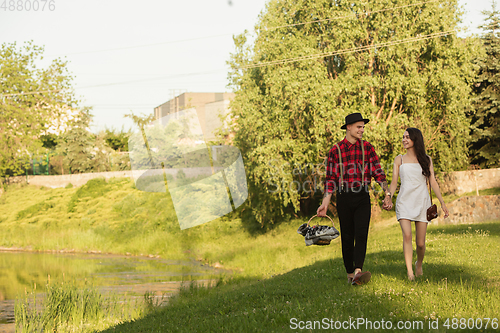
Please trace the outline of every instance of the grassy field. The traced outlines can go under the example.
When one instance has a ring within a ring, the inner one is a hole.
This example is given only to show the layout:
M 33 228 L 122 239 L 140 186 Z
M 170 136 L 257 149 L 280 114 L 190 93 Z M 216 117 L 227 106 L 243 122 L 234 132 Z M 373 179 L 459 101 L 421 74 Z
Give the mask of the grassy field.
M 500 288 L 500 222 L 467 225 L 429 226 L 427 238 L 427 252 L 423 267 L 425 275 L 414 282 L 407 281 L 402 250 L 401 232 L 398 225 L 382 226 L 371 231 L 365 267 L 373 273 L 372 282 L 363 286 L 353 286 L 347 285 L 338 243 L 323 247 L 308 248 L 307 261 L 297 255 L 291 238 L 285 262 L 300 262 L 300 267 L 266 279 L 250 278 L 230 279 L 212 288 L 187 287 L 165 307 L 143 318 L 110 328 L 104 332 L 283 332 L 319 329 L 333 329 L 352 321 L 361 325 L 348 328 L 369 332 L 381 332 L 382 319 L 386 328 L 403 332 L 438 332 L 459 331 L 498 332 Z
M 499 318 L 500 280 L 500 221 L 467 225 L 447 226 L 429 225 L 427 237 L 427 253 L 424 265 L 424 276 L 413 283 L 407 281 L 402 250 L 401 232 L 392 212 L 384 213 L 385 223 L 372 223 L 365 267 L 374 273 L 369 285 L 358 287 L 348 286 L 342 262 L 339 239 L 324 247 L 306 247 L 303 238 L 295 232 L 304 220 L 299 218 L 274 225 L 266 230 L 231 215 L 181 232 L 170 200 L 164 194 L 140 192 L 127 178 L 108 181 L 95 180 L 80 188 L 55 189 L 16 186 L 10 187 L 0 199 L 0 246 L 34 250 L 53 250 L 152 255 L 170 259 L 195 259 L 212 264 L 216 263 L 234 271 L 212 288 L 187 287 L 166 306 L 133 321 L 109 328 L 107 332 L 249 332 L 298 331 L 302 328 L 313 328 L 316 320 L 322 325 L 334 325 L 336 320 L 346 321 L 362 318 L 372 321 L 390 320 L 394 329 L 399 321 L 423 322 L 423 331 L 428 331 L 430 325 L 439 324 L 439 331 L 446 331 L 446 319 L 451 331 L 464 325 L 453 318 Z M 482 331 L 491 331 L 492 323 L 485 329 L 487 319 L 483 319 Z M 496 189 L 491 191 L 482 194 L 498 194 Z M 474 321 L 475 329 L 480 321 Z M 418 326 L 413 331 L 422 331 Z

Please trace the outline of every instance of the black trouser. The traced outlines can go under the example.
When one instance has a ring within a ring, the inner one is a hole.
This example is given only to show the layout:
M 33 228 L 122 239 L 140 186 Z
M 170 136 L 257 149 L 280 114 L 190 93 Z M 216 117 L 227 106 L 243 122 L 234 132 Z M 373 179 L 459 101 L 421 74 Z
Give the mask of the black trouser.
M 342 255 L 347 274 L 353 273 L 356 268 L 362 269 L 365 259 L 368 233 L 371 214 L 371 206 L 369 193 L 363 190 L 358 193 L 353 192 L 341 193 L 337 192 L 337 210 L 339 218 L 342 249 Z

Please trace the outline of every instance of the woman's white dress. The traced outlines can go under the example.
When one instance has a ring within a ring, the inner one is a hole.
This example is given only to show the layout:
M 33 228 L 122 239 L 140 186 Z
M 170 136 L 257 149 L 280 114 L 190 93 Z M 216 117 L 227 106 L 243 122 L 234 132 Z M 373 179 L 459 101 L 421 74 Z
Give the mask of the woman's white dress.
M 411 221 L 429 222 L 427 219 L 426 213 L 431 204 L 426 178 L 422 173 L 422 169 L 419 163 L 402 163 L 399 168 L 399 172 L 401 179 L 401 187 L 396 202 L 396 211 L 397 219 L 407 219 Z

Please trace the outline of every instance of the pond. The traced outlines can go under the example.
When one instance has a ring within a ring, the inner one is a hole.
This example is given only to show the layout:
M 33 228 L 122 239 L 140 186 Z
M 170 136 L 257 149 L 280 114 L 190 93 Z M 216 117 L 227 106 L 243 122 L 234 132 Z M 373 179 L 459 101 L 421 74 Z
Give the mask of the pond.
M 111 292 L 121 295 L 142 296 L 147 292 L 152 292 L 156 294 L 169 294 L 178 290 L 182 282 L 195 280 L 201 283 L 207 283 L 228 271 L 213 268 L 195 261 L 176 261 L 145 257 L 91 254 L 35 253 L 27 252 L 7 252 L 0 252 L 0 332 L 14 332 L 14 302 L 17 296 L 26 292 L 31 292 L 36 284 L 36 291 L 42 293 L 50 278 L 50 284 L 65 281 L 81 281 L 86 280 L 91 283 L 103 293 Z

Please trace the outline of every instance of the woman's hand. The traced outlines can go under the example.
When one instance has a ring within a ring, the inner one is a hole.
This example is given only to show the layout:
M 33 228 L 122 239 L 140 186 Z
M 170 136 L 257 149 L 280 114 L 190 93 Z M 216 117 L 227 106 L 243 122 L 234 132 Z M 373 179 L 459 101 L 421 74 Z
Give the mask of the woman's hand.
M 391 197 L 387 195 L 384 199 L 383 205 L 382 208 L 386 210 L 391 210 L 393 206 Z
M 447 218 L 449 216 L 449 212 L 445 204 L 442 204 L 441 207 L 444 213 L 445 213 L 444 218 Z

